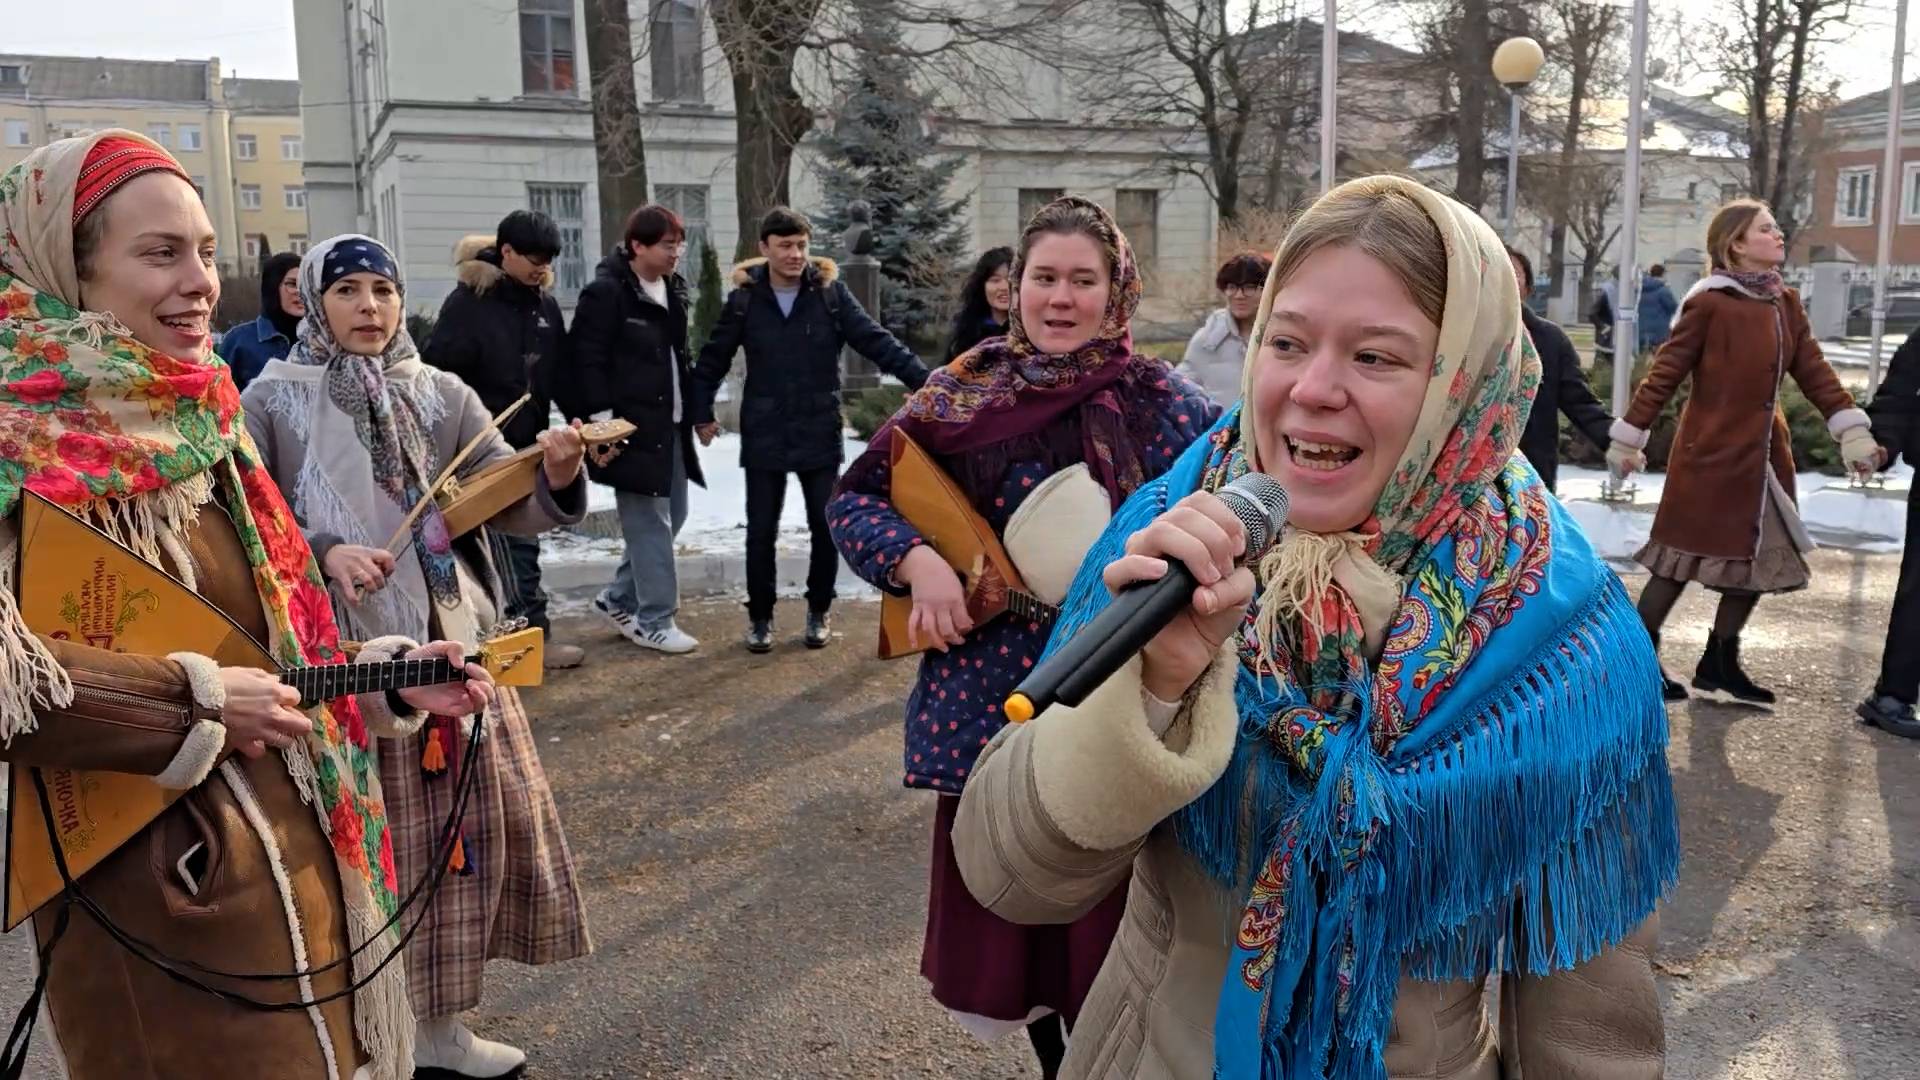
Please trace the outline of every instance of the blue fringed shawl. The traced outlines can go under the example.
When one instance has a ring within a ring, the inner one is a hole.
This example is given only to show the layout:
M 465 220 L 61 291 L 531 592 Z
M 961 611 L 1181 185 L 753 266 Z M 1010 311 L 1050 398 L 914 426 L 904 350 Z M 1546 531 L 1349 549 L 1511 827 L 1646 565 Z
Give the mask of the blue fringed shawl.
M 1216 1076 L 1238 1080 L 1385 1080 L 1384 1048 L 1399 978 L 1467 979 L 1502 970 L 1538 976 L 1581 964 L 1622 939 L 1647 918 L 1677 879 L 1679 850 L 1657 658 L 1622 585 L 1522 459 L 1516 458 L 1482 494 L 1493 521 L 1506 514 L 1548 534 L 1525 568 L 1512 562 L 1528 549 L 1509 534 L 1506 570 L 1527 570 L 1513 586 L 1517 605 L 1501 625 L 1473 627 L 1485 640 L 1440 685 L 1415 678 L 1421 659 L 1461 647 L 1403 601 L 1382 658 L 1346 696 L 1357 712 L 1329 730 L 1317 778 L 1301 773 L 1267 733 L 1306 703 L 1301 689 L 1257 674 L 1247 649 L 1235 685 L 1242 720 L 1235 750 L 1223 778 L 1173 819 L 1181 843 L 1215 881 L 1245 901 L 1216 1018 Z M 1196 441 L 1167 475 L 1135 492 L 1088 556 L 1053 635 L 1050 651 L 1093 618 L 1109 599 L 1099 575 L 1131 535 L 1180 498 L 1205 484 L 1225 437 Z M 1408 576 L 1405 597 L 1458 612 L 1472 609 L 1473 562 L 1450 535 Z M 1373 680 L 1389 678 L 1406 727 L 1377 752 Z M 1235 409 L 1216 431 L 1238 423 Z

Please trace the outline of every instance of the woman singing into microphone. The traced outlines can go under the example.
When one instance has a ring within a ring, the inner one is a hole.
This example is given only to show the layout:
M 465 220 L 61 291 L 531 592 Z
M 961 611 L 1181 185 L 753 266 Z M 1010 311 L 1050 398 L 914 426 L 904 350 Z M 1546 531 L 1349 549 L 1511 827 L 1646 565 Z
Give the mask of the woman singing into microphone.
M 877 587 L 913 598 L 912 627 L 921 644 L 933 643 L 906 705 L 906 786 L 937 792 L 927 930 L 920 966 L 936 998 L 976 1034 L 991 1039 L 1026 1025 L 1046 1077 L 1054 1076 L 1064 1050 L 1062 1023 L 1070 1026 L 1112 939 L 1125 900 L 1124 873 L 1116 876 L 1064 927 L 1027 928 L 999 919 L 973 900 L 961 882 L 947 835 L 974 757 L 1004 722 L 997 705 L 1038 658 L 1049 627 L 1008 615 L 976 629 L 970 622 L 958 576 L 890 502 L 892 437 L 904 431 L 951 475 L 983 519 L 1002 535 L 1030 495 L 1058 473 L 1087 486 L 1100 517 L 1161 472 L 1219 415 L 1201 390 L 1155 358 L 1133 353 L 1129 326 L 1142 291 L 1138 268 L 1125 238 L 1104 208 L 1071 196 L 1040 209 L 1020 238 L 1010 327 L 937 372 L 880 431 L 848 472 L 827 512 L 836 541 L 848 564 Z M 1079 557 L 1068 553 L 1059 580 L 1061 593 Z M 1055 535 L 1072 532 L 1071 521 L 1050 527 Z M 1033 585 L 1035 568 L 1020 567 Z
M 1649 957 L 1655 905 L 1676 880 L 1678 847 L 1657 659 L 1624 589 L 1516 450 L 1539 373 L 1502 243 L 1474 212 L 1411 181 L 1381 176 L 1347 183 L 1321 198 L 1289 232 L 1266 283 L 1241 407 L 1119 511 L 1068 596 L 1056 640 L 1088 622 L 1115 588 L 1156 577 L 1176 558 L 1201 582 L 1191 607 L 1078 708 L 1057 707 L 1002 733 L 977 757 L 951 836 L 967 888 L 998 916 L 1025 923 L 1071 922 L 1132 874 L 1127 917 L 1081 1013 L 1062 1076 L 1493 1080 L 1502 1075 L 1620 1080 L 1662 1075 L 1663 1034 Z M 1291 491 L 1291 533 L 1250 567 L 1238 567 L 1243 529 L 1211 492 L 1250 470 L 1266 471 Z M 1500 1038 L 1482 1007 L 1485 982 L 1507 976 Z

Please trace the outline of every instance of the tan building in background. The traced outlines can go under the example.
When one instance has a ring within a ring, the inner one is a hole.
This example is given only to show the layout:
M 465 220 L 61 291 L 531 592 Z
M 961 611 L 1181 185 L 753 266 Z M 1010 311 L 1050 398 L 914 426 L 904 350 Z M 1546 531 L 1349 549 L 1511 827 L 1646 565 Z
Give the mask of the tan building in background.
M 141 132 L 168 148 L 183 164 L 201 193 L 217 233 L 220 266 L 228 273 L 254 272 L 264 251 L 303 250 L 308 243 L 298 82 L 287 80 L 223 80 L 219 60 L 146 61 L 0 53 L 0 171 L 10 168 L 36 147 L 69 135 L 115 127 Z

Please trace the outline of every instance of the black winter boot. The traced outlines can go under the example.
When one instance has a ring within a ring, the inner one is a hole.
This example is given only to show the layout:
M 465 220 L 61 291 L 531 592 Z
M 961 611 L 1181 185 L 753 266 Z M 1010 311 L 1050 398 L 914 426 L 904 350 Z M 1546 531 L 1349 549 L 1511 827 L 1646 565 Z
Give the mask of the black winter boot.
M 1663 699 L 1669 702 L 1684 701 L 1690 696 L 1684 686 L 1672 677 L 1666 670 L 1663 662 L 1660 662 L 1660 670 L 1663 686 Z M 1660 637 L 1658 633 L 1650 634 L 1655 650 L 1657 660 L 1659 655 Z
M 1753 682 L 1742 669 L 1739 662 L 1739 641 L 1737 637 L 1722 638 L 1710 631 L 1706 650 L 1697 668 L 1692 683 L 1693 687 L 1706 692 L 1723 691 L 1741 701 L 1771 705 L 1777 700 L 1774 692 Z
M 750 620 L 750 628 L 745 637 L 745 645 L 749 652 L 755 654 L 765 654 L 773 651 L 773 624 L 770 620 Z
M 830 620 L 828 613 L 810 611 L 807 618 L 804 642 L 808 649 L 823 649 L 831 642 Z

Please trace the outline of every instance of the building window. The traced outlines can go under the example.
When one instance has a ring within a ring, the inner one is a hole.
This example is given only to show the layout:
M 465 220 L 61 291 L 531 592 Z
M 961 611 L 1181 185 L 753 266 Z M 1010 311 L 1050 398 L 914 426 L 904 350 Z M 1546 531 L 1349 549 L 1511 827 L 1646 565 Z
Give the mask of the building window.
M 1040 209 L 1049 203 L 1061 197 L 1064 193 L 1062 189 L 1047 189 L 1021 188 L 1018 192 L 1018 205 L 1019 219 L 1015 227 L 1015 233 L 1022 231 Z
M 1920 223 L 1920 162 L 1908 162 L 1903 165 L 1902 180 L 1902 208 L 1899 220 L 1901 224 L 1911 224 Z
M 710 208 L 709 188 L 704 185 L 681 185 L 663 184 L 655 188 L 659 203 L 679 215 L 685 225 L 687 233 L 687 263 L 692 267 L 691 271 L 682 271 L 690 278 L 697 277 L 697 260 L 702 246 L 709 242 Z
M 1157 261 L 1157 235 L 1159 190 L 1150 189 L 1120 190 L 1116 191 L 1115 220 L 1122 233 L 1126 236 L 1134 252 L 1136 262 L 1143 272 L 1150 272 Z
M 86 120 L 67 120 L 61 122 L 57 125 L 60 132 L 60 138 L 71 138 L 94 130 L 94 126 Z
M 661 101 L 699 103 L 704 101 L 703 26 L 700 5 L 694 0 L 655 0 L 651 26 L 652 87 L 654 99 Z
M 306 193 L 303 185 L 286 185 L 283 190 L 283 206 L 285 210 L 300 211 L 306 210 Z
M 191 178 L 191 182 L 204 205 L 206 201 L 206 178 L 199 176 L 195 176 Z
M 5 145 L 11 147 L 25 147 L 31 145 L 31 134 L 29 122 L 22 120 L 6 120 L 5 125 Z
M 1841 169 L 1837 177 L 1835 225 L 1858 225 L 1871 224 L 1875 169 L 1871 166 Z
M 180 124 L 179 129 L 179 148 L 183 151 L 198 151 L 202 149 L 202 134 L 200 126 L 195 124 Z
M 255 135 L 248 134 L 244 135 L 237 135 L 235 139 L 235 155 L 238 160 L 249 161 L 257 160 L 258 154 L 257 139 Z
M 0 65 L 0 86 L 20 86 L 25 84 L 27 77 L 27 69 L 24 65 L 12 64 L 8 65 Z
M 1734 200 L 1740 197 L 1741 191 L 1740 185 L 1736 183 L 1722 183 L 1720 187 L 1720 200 L 1723 204 Z
M 303 161 L 303 140 L 301 136 L 295 135 L 283 135 L 280 140 L 282 161 Z
M 528 208 L 546 215 L 558 226 L 562 240 L 562 251 L 553 266 L 557 291 L 574 296 L 586 283 L 584 184 L 528 184 Z
M 710 192 L 706 185 L 677 185 L 665 184 L 655 187 L 656 196 L 660 204 L 678 214 L 686 227 L 686 251 L 682 261 L 681 274 L 689 280 L 693 295 L 697 299 L 700 260 L 705 247 L 710 244 Z
M 153 141 L 163 147 L 170 147 L 172 134 L 170 124 L 164 123 L 150 123 L 147 129 L 147 135 Z
M 262 193 L 260 185 L 254 184 L 241 184 L 239 188 L 239 205 L 242 210 L 251 210 L 256 211 L 262 209 Z
M 304 256 L 309 249 L 308 235 L 295 233 L 289 235 L 289 251 L 294 254 Z
M 574 94 L 576 84 L 573 9 L 573 0 L 519 0 L 523 91 L 529 94 Z
M 249 234 L 244 237 L 244 250 L 246 258 L 254 261 L 260 257 L 262 244 L 260 236 Z

